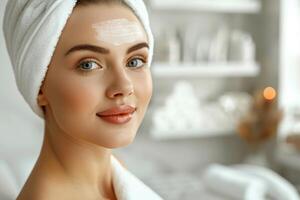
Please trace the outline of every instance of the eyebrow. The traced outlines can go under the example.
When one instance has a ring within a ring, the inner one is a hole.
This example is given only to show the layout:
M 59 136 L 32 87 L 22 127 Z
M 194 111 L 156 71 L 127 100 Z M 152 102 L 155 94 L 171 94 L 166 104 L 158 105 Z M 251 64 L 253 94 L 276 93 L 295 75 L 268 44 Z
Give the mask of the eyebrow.
M 82 45 L 77 45 L 68 50 L 65 54 L 65 56 L 66 56 L 73 52 L 78 51 L 86 50 L 91 51 L 98 53 L 104 54 L 108 54 L 111 52 L 108 49 L 98 46 L 87 44 L 80 44 Z M 149 46 L 148 43 L 144 42 L 140 43 L 139 43 L 129 48 L 126 53 L 128 54 L 134 51 L 138 50 L 142 48 L 148 48 L 149 50 Z
M 127 50 L 127 54 L 128 54 L 134 51 L 138 50 L 142 48 L 148 48 L 149 50 L 149 45 L 145 42 L 141 43 L 139 43 L 131 47 Z

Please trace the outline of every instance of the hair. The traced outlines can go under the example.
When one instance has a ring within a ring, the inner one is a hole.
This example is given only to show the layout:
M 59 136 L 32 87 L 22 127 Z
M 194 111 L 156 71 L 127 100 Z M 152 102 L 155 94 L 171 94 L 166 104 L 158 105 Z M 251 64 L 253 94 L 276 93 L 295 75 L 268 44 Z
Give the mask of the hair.
M 93 4 L 117 4 L 124 5 L 128 7 L 126 3 L 125 4 L 124 0 L 77 0 L 76 6 L 82 5 L 83 6 Z

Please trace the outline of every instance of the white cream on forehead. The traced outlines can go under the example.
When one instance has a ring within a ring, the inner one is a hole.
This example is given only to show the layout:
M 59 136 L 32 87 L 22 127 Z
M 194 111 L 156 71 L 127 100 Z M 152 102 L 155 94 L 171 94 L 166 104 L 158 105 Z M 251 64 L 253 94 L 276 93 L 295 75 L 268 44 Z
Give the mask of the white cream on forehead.
M 104 42 L 119 46 L 126 43 L 132 43 L 138 40 L 143 38 L 143 30 L 141 26 L 138 22 L 134 21 L 129 21 L 128 19 L 122 18 L 121 19 L 117 19 L 109 20 L 94 24 L 92 26 L 95 30 L 97 34 L 97 39 Z

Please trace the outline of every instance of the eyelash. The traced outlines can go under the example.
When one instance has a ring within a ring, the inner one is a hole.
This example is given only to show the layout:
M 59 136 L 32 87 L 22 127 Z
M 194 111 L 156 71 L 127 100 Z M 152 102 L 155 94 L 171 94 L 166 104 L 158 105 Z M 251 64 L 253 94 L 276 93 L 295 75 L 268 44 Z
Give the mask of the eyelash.
M 92 71 L 97 70 L 95 69 L 87 70 L 82 69 L 82 64 L 90 63 L 91 62 L 95 63 L 100 67 L 96 69 L 98 69 L 104 68 L 99 64 L 97 63 L 98 62 L 92 59 L 87 59 L 82 61 L 78 64 L 78 66 L 77 67 L 80 72 L 84 73 L 88 73 Z M 138 69 L 144 67 L 147 62 L 147 59 L 145 59 L 139 56 L 135 56 L 137 57 L 133 57 L 129 60 L 127 62 L 126 66 L 128 66 L 128 63 L 133 60 L 137 60 L 137 59 L 142 61 L 143 64 L 141 66 L 137 67 L 130 67 L 128 68 Z
M 103 67 L 94 60 L 90 59 L 87 59 L 82 61 L 78 64 L 77 68 L 79 68 L 77 69 L 84 73 L 87 73 L 96 69 L 85 69 L 81 68 L 83 64 L 89 63 L 93 62 L 91 63 L 95 63 L 99 66 L 98 69 L 100 68 L 100 69 Z
M 142 65 L 139 67 L 129 67 L 135 69 L 143 68 L 147 62 L 147 60 L 141 57 L 137 56 L 135 57 L 133 57 L 129 60 L 128 61 L 126 65 L 127 67 L 128 65 L 128 63 L 133 60 L 137 60 L 137 59 L 142 61 Z

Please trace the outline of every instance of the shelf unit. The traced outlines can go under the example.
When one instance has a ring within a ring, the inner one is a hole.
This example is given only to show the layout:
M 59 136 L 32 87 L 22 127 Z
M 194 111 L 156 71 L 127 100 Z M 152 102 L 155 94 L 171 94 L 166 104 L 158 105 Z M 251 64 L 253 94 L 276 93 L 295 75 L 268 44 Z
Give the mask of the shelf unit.
M 158 78 L 161 77 L 177 77 L 181 76 L 190 77 L 244 77 L 254 77 L 258 75 L 260 71 L 260 66 L 256 63 L 246 63 L 233 62 L 229 63 L 196 63 L 198 64 L 192 63 L 173 64 L 165 63 L 154 63 L 152 67 L 152 72 L 154 76 Z
M 164 80 L 164 78 L 180 78 L 187 78 L 185 79 L 194 78 L 249 78 L 256 77 L 261 73 L 261 65 L 255 61 L 252 62 L 234 61 L 207 62 L 205 61 L 197 63 L 190 62 L 178 63 L 166 63 L 157 61 L 153 63 L 151 70 L 154 78 L 158 80 Z M 178 13 L 190 13 L 193 15 L 187 15 L 190 16 L 195 15 L 202 12 L 207 13 L 211 12 L 222 17 L 223 14 L 256 14 L 262 12 L 262 5 L 261 0 L 148 0 L 153 10 L 154 11 L 159 11 L 155 13 L 156 16 L 165 11 L 168 12 L 173 12 L 174 19 Z M 181 131 L 163 130 L 149 130 L 152 137 L 160 140 L 175 139 L 194 138 L 223 136 L 236 134 L 234 127 L 216 127 L 216 129 L 186 130 Z M 161 18 L 157 18 L 159 22 Z M 205 14 L 204 17 L 208 17 Z
M 186 1 L 180 0 L 151 0 L 151 4 L 154 9 L 161 10 L 176 10 L 199 11 L 213 12 L 234 13 L 256 13 L 260 12 L 261 8 L 261 4 L 260 0 L 184 0 Z
M 235 134 L 235 130 L 233 129 L 225 129 L 223 130 L 197 130 L 189 131 L 191 130 L 181 131 L 171 131 L 165 132 L 159 131 L 159 134 L 157 134 L 155 130 L 152 130 L 150 133 L 153 138 L 160 140 L 175 139 L 194 138 L 203 137 L 220 136 L 233 135 Z

